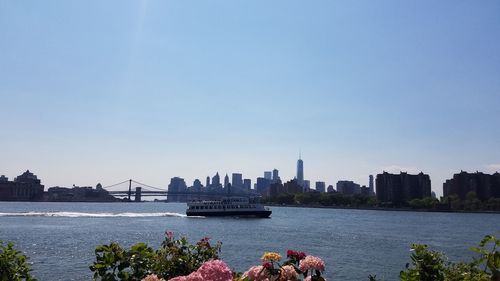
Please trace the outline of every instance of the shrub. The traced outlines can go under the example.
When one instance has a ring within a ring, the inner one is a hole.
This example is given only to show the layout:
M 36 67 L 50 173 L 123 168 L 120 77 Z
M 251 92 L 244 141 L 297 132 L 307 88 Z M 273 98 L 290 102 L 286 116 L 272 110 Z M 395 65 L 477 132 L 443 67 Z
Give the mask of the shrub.
M 500 252 L 496 249 L 500 244 L 500 240 L 491 235 L 488 235 L 480 242 L 479 247 L 471 248 L 471 250 L 479 254 L 479 257 L 468 263 L 461 262 L 457 263 L 446 262 L 446 256 L 440 252 L 429 250 L 426 245 L 422 245 L 416 244 L 412 245 L 411 266 L 408 263 L 405 270 L 400 272 L 400 279 L 403 281 L 485 281 L 489 280 L 494 281 L 500 281 Z M 375 276 L 369 276 L 370 280 L 375 280 Z
M 96 260 L 90 268 L 94 275 L 94 280 L 110 281 L 123 280 L 137 281 L 142 279 L 149 275 L 155 274 L 158 278 L 167 280 L 177 276 L 187 275 L 197 270 L 204 262 L 218 258 L 220 251 L 221 244 L 217 243 L 215 246 L 211 246 L 208 237 L 202 239 L 193 245 L 188 243 L 187 239 L 184 236 L 176 240 L 171 232 L 166 232 L 165 238 L 158 250 L 154 250 L 145 243 L 139 243 L 134 245 L 128 250 L 124 250 L 121 246 L 114 242 L 108 245 L 102 245 L 97 247 L 95 251 Z
M 0 281 L 19 281 L 23 280 L 30 281 L 35 281 L 37 280 L 30 275 L 31 268 L 29 264 L 27 263 L 28 257 L 21 252 L 15 249 L 13 243 L 8 243 L 6 247 L 1 240 L 0 242 Z

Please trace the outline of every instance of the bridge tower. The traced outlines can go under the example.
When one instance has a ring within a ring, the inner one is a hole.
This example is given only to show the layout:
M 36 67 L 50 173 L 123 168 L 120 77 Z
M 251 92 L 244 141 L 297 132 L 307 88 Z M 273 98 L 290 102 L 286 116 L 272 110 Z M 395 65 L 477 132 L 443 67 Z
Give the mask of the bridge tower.
M 131 189 L 132 181 L 133 180 L 129 179 L 129 183 L 128 196 L 128 200 L 130 203 L 131 199 L 131 195 L 132 191 Z
M 136 187 L 135 190 L 135 202 L 141 202 L 141 199 L 142 187 Z

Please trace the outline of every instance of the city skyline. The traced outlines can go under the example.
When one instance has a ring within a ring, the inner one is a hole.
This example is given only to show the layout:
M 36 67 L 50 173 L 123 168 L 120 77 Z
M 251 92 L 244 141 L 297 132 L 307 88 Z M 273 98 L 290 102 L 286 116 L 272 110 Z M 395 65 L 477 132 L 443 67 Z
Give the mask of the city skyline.
M 254 180 L 265 172 L 277 167 L 283 180 L 295 177 L 298 151 L 303 151 L 305 179 L 334 185 L 338 180 L 349 180 L 368 186 L 368 176 L 384 172 L 429 173 L 433 191 L 442 196 L 442 183 L 458 171 L 493 173 L 500 170 L 500 131 L 496 129 L 500 116 L 500 56 L 499 1 L 459 2 L 448 0 L 410 3 L 391 1 L 342 2 L 322 1 L 307 3 L 283 1 L 263 2 L 243 2 L 221 1 L 203 3 L 144 1 L 71 2 L 31 2 L 5 1 L 0 3 L 0 85 L 1 111 L 0 146 L 2 150 L 0 172 L 12 178 L 28 168 L 39 175 L 46 186 L 105 184 L 135 178 L 156 186 L 166 186 L 171 177 L 180 176 L 190 183 L 201 176 L 236 172 Z
M 206 184 L 202 186 L 200 177 L 196 177 L 191 181 L 182 176 L 176 175 L 172 177 L 168 180 L 179 179 L 185 182 L 186 187 L 201 187 L 218 186 L 225 189 L 229 185 L 241 188 L 245 186 L 244 181 L 250 180 L 252 182 L 248 186 L 253 190 L 258 190 L 257 185 L 259 177 L 260 178 L 269 180 L 269 185 L 271 182 L 282 181 L 278 175 L 279 170 L 275 168 L 271 171 L 264 170 L 261 175 L 254 178 L 246 177 L 244 173 L 238 172 L 225 172 L 225 178 L 222 180 L 219 172 L 217 170 L 213 176 L 207 175 L 206 180 Z M 297 180 L 297 183 L 305 189 L 310 189 L 322 192 L 326 192 L 326 186 L 336 186 L 336 192 L 338 192 L 339 184 L 350 183 L 361 187 L 368 188 L 369 195 L 373 195 L 375 185 L 373 183 L 374 176 L 372 174 L 368 175 L 367 183 L 362 182 L 356 182 L 352 179 L 340 178 L 335 182 L 327 182 L 320 180 L 309 180 L 304 177 L 304 163 L 299 152 L 299 158 L 297 159 L 296 174 L 294 177 L 284 180 Z M 397 176 L 400 174 L 408 174 L 412 176 L 417 176 L 423 172 L 410 172 L 401 170 L 395 171 L 385 170 L 376 173 L 377 175 L 382 174 L 393 174 Z M 429 179 L 430 191 L 434 192 L 437 196 L 442 196 L 445 192 L 444 184 L 449 182 L 449 176 L 440 186 L 440 190 L 434 190 L 432 183 L 432 177 L 428 175 Z M 6 181 L 12 179 L 4 174 L 0 173 L 0 179 Z M 59 185 L 47 185 L 47 188 L 52 187 L 59 187 Z M 158 188 L 168 188 L 163 185 L 157 185 Z M 64 186 L 79 186 L 74 183 L 70 185 L 61 185 Z M 305 182 L 309 182 L 310 186 L 306 186 Z M 319 183 L 321 187 L 319 191 L 317 188 Z M 469 172 L 461 170 L 460 173 Z M 29 168 L 24 174 L 29 173 Z M 301 176 L 303 179 L 301 184 L 300 181 Z M 228 179 L 231 174 L 232 180 Z M 100 181 L 97 185 L 102 186 Z M 498 173 L 497 170 L 491 173 Z M 452 174 L 458 174 L 458 171 Z M 475 171 L 481 173 L 484 171 Z M 12 177 L 14 180 L 17 176 Z M 238 184 L 233 184 L 238 181 Z

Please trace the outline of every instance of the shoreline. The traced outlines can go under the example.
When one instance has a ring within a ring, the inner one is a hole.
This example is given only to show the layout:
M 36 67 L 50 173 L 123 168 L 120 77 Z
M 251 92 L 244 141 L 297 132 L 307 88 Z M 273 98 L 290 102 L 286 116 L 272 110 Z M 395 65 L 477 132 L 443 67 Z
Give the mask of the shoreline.
M 479 210 L 475 211 L 467 210 L 445 210 L 423 209 L 401 208 L 374 207 L 360 207 L 338 206 L 309 205 L 284 204 L 266 203 L 262 203 L 262 205 L 272 207 L 284 207 L 303 208 L 307 208 L 330 209 L 336 209 L 359 210 L 364 210 L 383 211 L 387 211 L 410 212 L 425 212 L 448 213 L 467 213 L 488 214 L 500 214 L 500 211 Z
M 378 207 L 361 207 L 339 206 L 310 205 L 285 204 L 269 203 L 261 203 L 262 205 L 270 207 L 281 207 L 304 208 L 329 209 L 363 210 L 384 211 L 411 212 L 424 212 L 447 213 L 465 213 L 488 214 L 500 214 L 500 211 L 482 210 L 478 210 L 474 211 L 470 210 L 446 210 L 424 209 L 400 208 Z M 0 202 L 22 202 L 45 203 L 119 203 L 187 203 L 185 202 L 176 202 L 154 201 L 142 201 L 138 202 L 134 201 L 42 201 L 26 201 L 18 200 L 14 201 L 8 200 L 0 200 Z

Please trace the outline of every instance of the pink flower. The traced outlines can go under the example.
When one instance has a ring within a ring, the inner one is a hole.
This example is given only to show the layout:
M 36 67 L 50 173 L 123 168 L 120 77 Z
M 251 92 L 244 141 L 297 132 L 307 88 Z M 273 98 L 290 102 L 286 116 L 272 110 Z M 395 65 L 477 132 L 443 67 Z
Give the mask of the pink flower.
M 299 269 L 304 272 L 311 269 L 316 270 L 323 272 L 325 268 L 325 265 L 321 258 L 313 256 L 307 256 L 299 262 Z
M 232 281 L 232 273 L 228 266 L 224 262 L 220 260 L 214 260 L 203 263 L 202 265 L 197 271 L 193 272 L 187 276 L 179 276 L 169 280 L 170 281 L 204 281 L 208 280 L 215 281 Z M 150 281 L 156 281 L 155 279 Z
M 282 267 L 281 268 L 280 281 L 295 280 L 297 277 L 297 272 L 296 272 L 294 267 L 290 265 L 286 265 Z
M 168 280 L 171 281 L 187 281 L 187 277 L 185 276 L 180 276 L 176 277 Z M 157 281 L 155 280 L 150 280 L 153 281 Z M 148 279 L 147 281 L 149 281 Z
M 174 238 L 174 235 L 172 231 L 165 231 L 165 234 L 167 238 L 172 239 Z
M 200 273 L 196 271 L 197 272 L 193 272 L 186 277 L 186 281 L 203 281 L 205 280 Z
M 197 271 L 203 278 L 202 280 L 223 281 L 232 281 L 232 273 L 228 266 L 224 262 L 220 260 L 214 260 L 203 263 Z
M 269 281 L 269 280 L 264 267 L 262 266 L 253 266 L 243 274 L 243 277 L 246 278 L 250 279 L 252 281 Z
M 155 274 L 151 274 L 147 276 L 140 281 L 165 281 L 164 279 L 160 278 L 156 275 Z

